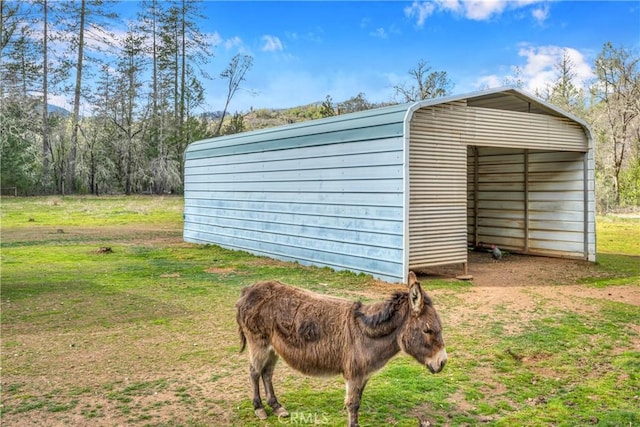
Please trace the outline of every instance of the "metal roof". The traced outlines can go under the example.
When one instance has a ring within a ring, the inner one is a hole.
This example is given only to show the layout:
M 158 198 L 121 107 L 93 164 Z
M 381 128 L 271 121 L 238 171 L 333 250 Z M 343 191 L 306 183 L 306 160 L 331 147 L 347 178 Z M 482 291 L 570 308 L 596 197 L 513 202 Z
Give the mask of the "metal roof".
M 421 108 L 458 101 L 466 100 L 468 106 L 555 116 L 564 117 L 576 122 L 584 129 L 588 139 L 592 140 L 591 132 L 586 122 L 559 108 L 515 87 L 497 88 L 404 104 L 400 104 L 336 116 L 240 133 L 197 141 L 188 146 L 185 158 L 194 158 L 209 154 L 203 152 L 195 153 L 215 147 L 217 155 L 222 155 L 226 152 L 235 154 L 262 150 L 264 141 L 269 141 L 270 147 L 289 148 L 291 143 L 298 147 L 305 144 L 303 136 L 310 136 L 319 134 L 332 135 L 336 142 L 345 137 L 345 132 L 361 132 L 363 140 L 403 133 L 403 123 L 409 123 L 414 112 Z M 331 135 L 326 141 L 331 142 Z

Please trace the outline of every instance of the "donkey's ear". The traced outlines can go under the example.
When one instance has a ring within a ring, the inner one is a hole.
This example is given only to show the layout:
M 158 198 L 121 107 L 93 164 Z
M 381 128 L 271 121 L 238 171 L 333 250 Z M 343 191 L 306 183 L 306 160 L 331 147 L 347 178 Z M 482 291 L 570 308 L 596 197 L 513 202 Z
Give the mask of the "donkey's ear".
M 420 284 L 419 283 L 417 279 L 417 277 L 413 271 L 409 271 L 407 281 L 407 286 L 410 288 L 416 283 Z
M 410 287 L 409 295 L 409 299 L 411 306 L 412 311 L 417 315 L 417 314 L 421 313 L 424 304 L 424 300 L 422 290 L 419 284 L 417 282 Z
M 419 314 L 422 310 L 424 303 L 423 293 L 420 285 L 414 272 L 410 270 L 408 277 L 409 294 L 409 298 L 412 310 L 415 314 Z

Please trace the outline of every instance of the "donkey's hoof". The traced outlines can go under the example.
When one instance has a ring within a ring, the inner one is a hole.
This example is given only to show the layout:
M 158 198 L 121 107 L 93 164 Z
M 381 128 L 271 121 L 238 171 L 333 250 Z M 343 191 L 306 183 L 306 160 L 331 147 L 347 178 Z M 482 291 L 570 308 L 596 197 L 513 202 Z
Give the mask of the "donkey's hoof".
M 289 412 L 283 407 L 281 406 L 279 407 L 273 411 L 274 415 L 278 417 L 279 418 L 286 418 L 290 416 Z
M 263 408 L 258 408 L 260 409 L 255 409 L 255 413 L 258 418 L 262 420 L 266 420 L 268 418 L 267 415 L 266 410 Z

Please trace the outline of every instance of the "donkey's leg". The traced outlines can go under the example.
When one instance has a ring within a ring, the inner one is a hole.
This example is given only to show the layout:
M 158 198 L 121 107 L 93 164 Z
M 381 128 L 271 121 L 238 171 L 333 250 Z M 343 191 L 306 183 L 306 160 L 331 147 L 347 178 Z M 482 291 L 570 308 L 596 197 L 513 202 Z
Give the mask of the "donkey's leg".
M 254 407 L 254 411 L 257 417 L 263 420 L 267 419 L 267 414 L 262 403 L 260 395 L 260 389 L 259 382 L 261 374 L 256 369 L 252 364 L 250 367 L 250 376 L 253 388 L 253 397 L 252 402 Z
M 277 354 L 271 349 L 262 373 L 262 378 L 264 385 L 268 405 L 273 409 L 274 415 L 280 418 L 288 417 L 289 415 L 288 411 L 279 403 L 275 394 L 272 381 L 273 374 L 278 358 Z
M 360 405 L 362 394 L 368 380 L 367 378 L 355 378 L 351 379 L 346 379 L 346 397 L 345 401 L 349 414 L 349 427 L 358 427 L 358 412 Z
M 257 417 L 263 420 L 268 418 L 262 402 L 260 394 L 260 387 L 259 385 L 265 365 L 268 359 L 268 344 L 255 343 L 250 346 L 250 376 L 253 388 L 253 397 L 252 402 L 254 407 L 254 411 Z

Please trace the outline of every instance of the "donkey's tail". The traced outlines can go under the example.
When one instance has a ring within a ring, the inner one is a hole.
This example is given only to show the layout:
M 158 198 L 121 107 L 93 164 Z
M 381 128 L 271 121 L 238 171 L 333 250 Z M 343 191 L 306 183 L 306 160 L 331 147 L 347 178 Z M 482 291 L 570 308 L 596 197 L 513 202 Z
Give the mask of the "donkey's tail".
M 246 341 L 247 343 L 246 337 L 241 327 L 240 326 L 238 330 L 239 332 L 241 344 L 240 348 L 239 353 L 241 353 L 245 350 L 246 346 Z
M 245 334 L 243 330 L 242 325 L 240 318 L 240 310 L 238 309 L 236 313 L 236 319 L 238 326 L 238 330 L 240 338 L 240 344 L 241 344 L 240 348 L 239 353 L 241 353 L 245 350 L 247 341 L 246 338 Z

